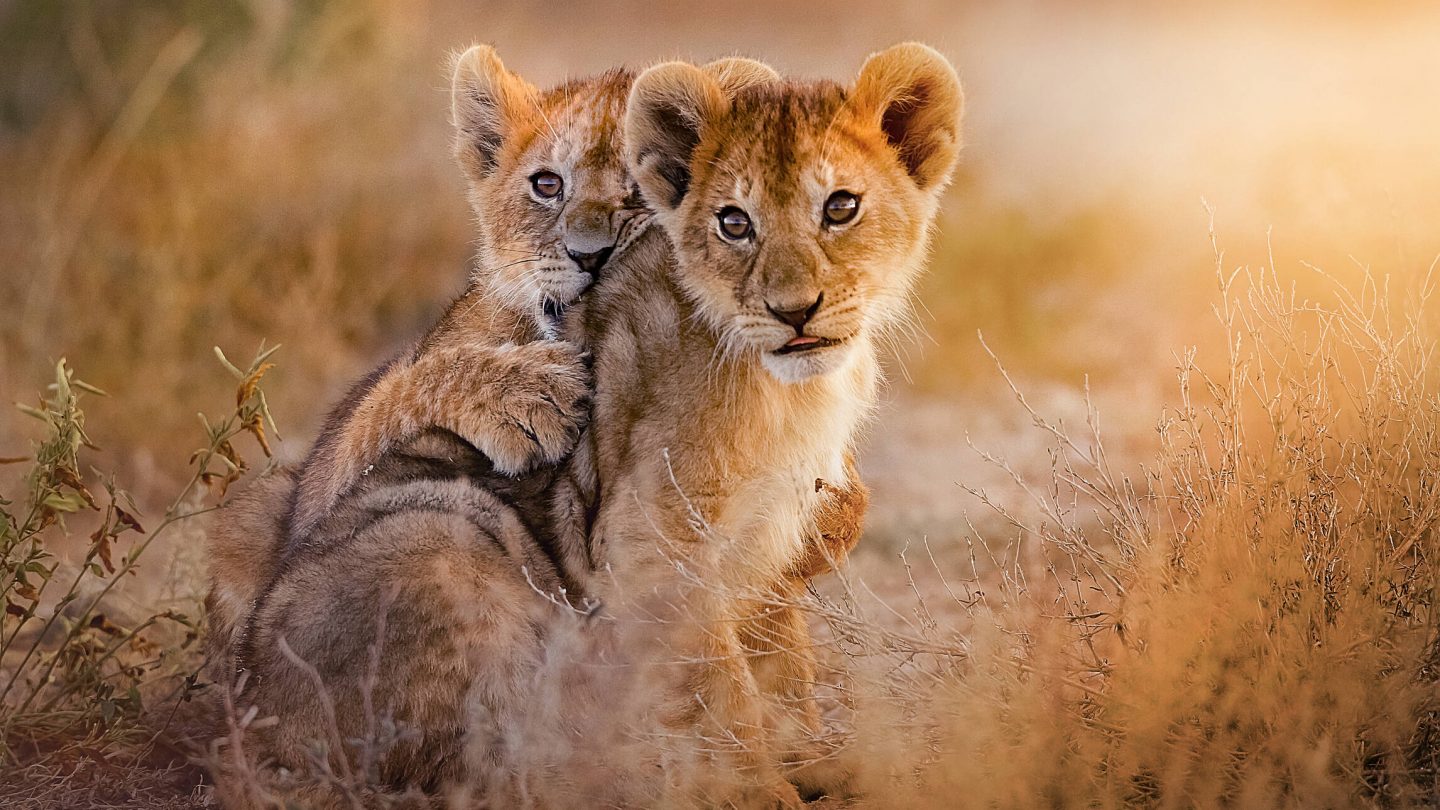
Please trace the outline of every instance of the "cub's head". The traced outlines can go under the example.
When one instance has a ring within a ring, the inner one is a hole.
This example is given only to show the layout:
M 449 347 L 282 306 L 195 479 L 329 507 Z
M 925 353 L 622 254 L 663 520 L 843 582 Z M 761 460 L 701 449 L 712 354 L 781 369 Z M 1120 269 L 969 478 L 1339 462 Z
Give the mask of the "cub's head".
M 922 266 L 939 197 L 958 159 L 963 95 L 955 71 L 937 51 L 912 42 L 871 55 L 849 88 L 826 82 L 769 81 L 728 90 L 713 72 L 682 63 L 661 64 L 643 73 L 633 84 L 625 125 L 626 157 L 633 175 L 677 251 L 679 282 L 731 351 L 754 353 L 779 380 L 798 381 L 842 367 L 851 352 L 867 350 L 875 333 L 891 325 L 903 311 L 911 285 Z
M 452 84 L 452 116 L 456 131 L 455 154 L 470 186 L 470 199 L 479 224 L 479 273 L 487 278 L 496 294 L 515 307 L 552 316 L 586 290 L 610 260 L 637 236 L 649 216 L 624 164 L 620 146 L 622 118 L 633 75 L 619 69 L 543 92 L 505 68 L 492 48 L 475 45 L 455 60 Z

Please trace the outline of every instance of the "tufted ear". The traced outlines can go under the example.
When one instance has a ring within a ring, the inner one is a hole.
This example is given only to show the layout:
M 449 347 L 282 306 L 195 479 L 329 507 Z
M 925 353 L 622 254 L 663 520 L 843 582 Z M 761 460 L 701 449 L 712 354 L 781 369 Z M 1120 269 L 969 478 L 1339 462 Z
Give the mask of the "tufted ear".
M 493 48 L 487 45 L 474 45 L 455 59 L 452 80 L 452 122 L 455 127 L 455 154 L 463 170 L 472 182 L 479 182 L 494 169 L 500 149 L 506 138 L 534 114 L 538 106 L 539 92 L 533 85 L 506 69 Z
M 729 109 L 726 97 L 719 83 L 702 69 L 685 62 L 670 62 L 651 67 L 636 78 L 631 90 L 625 120 L 626 162 L 647 201 L 658 210 L 677 208 L 688 190 L 691 178 L 691 160 L 707 122 Z
M 700 69 L 713 78 L 727 97 L 732 97 L 737 93 L 749 87 L 770 84 L 781 80 L 780 74 L 770 66 L 757 60 L 741 57 L 730 57 L 716 60 L 706 64 Z
M 851 93 L 851 106 L 860 116 L 871 118 L 879 126 L 904 167 L 921 190 L 933 192 L 945 187 L 957 160 L 961 144 L 960 125 L 964 102 L 960 80 L 950 63 L 936 50 L 918 43 L 903 43 L 869 56 L 862 68 Z

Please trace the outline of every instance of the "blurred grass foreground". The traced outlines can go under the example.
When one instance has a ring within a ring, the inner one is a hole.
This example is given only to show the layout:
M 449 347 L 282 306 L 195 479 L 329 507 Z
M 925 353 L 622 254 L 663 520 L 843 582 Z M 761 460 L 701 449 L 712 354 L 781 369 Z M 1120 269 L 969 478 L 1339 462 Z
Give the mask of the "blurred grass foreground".
M 0 388 L 0 458 L 0 795 L 7 807 L 205 807 L 208 740 L 197 734 L 202 518 L 271 453 L 295 460 L 344 385 L 425 326 L 463 283 L 471 233 L 462 190 L 449 162 L 442 62 L 447 50 L 483 39 L 540 84 L 619 63 L 746 52 L 794 72 L 847 76 L 870 50 L 913 37 L 938 45 L 960 65 L 970 102 L 965 170 L 952 191 L 917 309 L 922 333 L 893 346 L 891 391 L 861 461 L 875 494 L 870 530 L 846 570 L 803 601 L 823 639 L 832 728 L 859 775 L 860 806 L 894 807 L 1402 807 L 1440 803 L 1440 642 L 1435 613 L 1440 511 L 1440 398 L 1435 379 L 1434 257 L 1440 254 L 1440 113 L 1429 78 L 1440 74 L 1440 9 L 1417 3 L 1127 8 L 919 3 L 811 9 L 741 1 L 723 18 L 691 4 L 273 2 L 258 0 L 0 2 Z

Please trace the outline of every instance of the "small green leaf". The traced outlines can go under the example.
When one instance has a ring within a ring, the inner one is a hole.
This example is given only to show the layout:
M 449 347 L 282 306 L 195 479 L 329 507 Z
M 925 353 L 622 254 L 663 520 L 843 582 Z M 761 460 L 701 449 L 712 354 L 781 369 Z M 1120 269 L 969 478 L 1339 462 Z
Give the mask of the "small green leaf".
M 68 513 L 77 511 L 86 504 L 80 496 L 73 494 L 50 493 L 42 500 L 42 504 L 54 510 Z

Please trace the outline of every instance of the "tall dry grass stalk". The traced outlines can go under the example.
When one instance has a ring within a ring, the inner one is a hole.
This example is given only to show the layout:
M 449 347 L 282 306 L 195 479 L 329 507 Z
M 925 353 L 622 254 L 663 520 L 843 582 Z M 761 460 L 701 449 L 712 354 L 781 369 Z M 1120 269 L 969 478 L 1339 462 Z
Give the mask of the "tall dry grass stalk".
M 945 598 L 923 597 L 914 611 L 879 621 L 861 583 L 847 582 L 839 597 L 816 602 L 838 641 L 845 728 L 862 793 L 881 806 L 1246 807 L 1408 806 L 1437 800 L 1437 650 L 1435 599 L 1440 548 L 1440 399 L 1434 378 L 1433 267 L 1413 290 L 1400 291 L 1371 276 L 1359 291 L 1336 285 L 1328 302 L 1301 300 L 1273 268 L 1228 270 L 1217 247 L 1218 319 L 1229 351 L 1218 371 L 1207 371 L 1193 350 L 1179 357 L 1179 402 L 1158 423 L 1162 451 L 1141 477 L 1122 474 L 1107 459 L 1095 411 L 1082 431 L 1045 419 L 1011 388 L 1051 444 L 1052 474 L 1047 482 L 1014 477 L 1031 501 L 1023 510 L 977 492 L 1019 536 L 1017 548 L 978 539 L 970 575 L 941 570 Z M 959 613 L 962 623 L 934 619 Z

